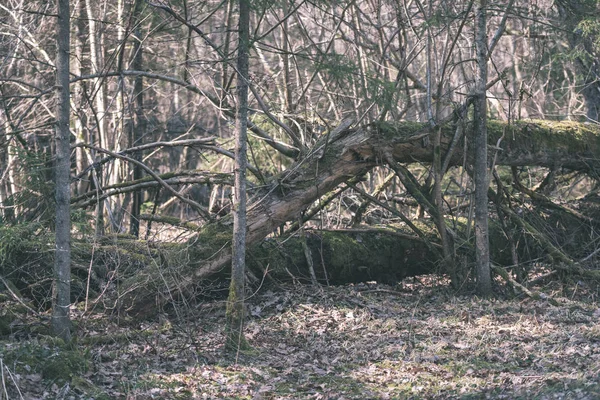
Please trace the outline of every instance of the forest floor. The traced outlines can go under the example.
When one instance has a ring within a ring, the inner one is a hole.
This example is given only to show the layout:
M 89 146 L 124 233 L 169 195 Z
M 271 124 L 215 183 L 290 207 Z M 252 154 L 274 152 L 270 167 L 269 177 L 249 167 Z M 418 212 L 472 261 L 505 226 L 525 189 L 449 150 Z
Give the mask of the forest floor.
M 522 297 L 483 300 L 474 296 L 454 295 L 444 279 L 423 277 L 393 286 L 362 284 L 339 287 L 288 286 L 285 290 L 263 289 L 248 300 L 250 316 L 246 328 L 247 339 L 254 348 L 249 353 L 225 356 L 223 352 L 224 302 L 205 303 L 200 307 L 179 311 L 179 319 L 163 315 L 158 321 L 124 326 L 105 316 L 86 315 L 78 321 L 76 349 L 68 349 L 47 336 L 35 333 L 24 319 L 12 323 L 12 333 L 0 340 L 0 399 L 370 399 L 600 399 L 600 312 L 597 289 L 580 282 L 569 285 L 552 283 L 540 288 L 559 302 L 559 306 Z

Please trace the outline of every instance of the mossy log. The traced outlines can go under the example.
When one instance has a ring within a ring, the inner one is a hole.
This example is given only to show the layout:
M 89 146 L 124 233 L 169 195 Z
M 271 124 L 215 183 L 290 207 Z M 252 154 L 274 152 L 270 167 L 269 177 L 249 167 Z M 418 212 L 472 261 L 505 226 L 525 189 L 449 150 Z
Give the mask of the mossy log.
M 439 261 L 436 254 L 429 252 L 425 243 L 421 238 L 408 234 L 400 234 L 396 231 L 385 228 L 375 229 L 365 229 L 333 230 L 310 230 L 305 237 L 315 274 L 319 283 L 326 284 L 339 284 L 375 281 L 391 284 L 395 283 L 408 276 L 415 276 L 434 272 Z M 248 255 L 248 267 L 257 275 L 268 273 L 271 278 L 278 281 L 296 280 L 306 283 L 311 283 L 307 254 L 303 247 L 303 238 L 298 235 L 292 237 L 278 238 L 270 238 L 252 247 Z
M 517 121 L 510 124 L 499 121 L 488 121 L 488 130 L 490 151 L 496 155 L 496 164 L 507 166 L 539 166 L 551 168 L 562 167 L 568 169 L 597 175 L 600 167 L 600 125 L 561 121 L 531 120 L 527 121 Z M 433 153 L 432 143 L 424 147 L 421 141 L 410 140 L 406 141 L 406 137 L 422 138 L 428 135 L 427 127 L 419 123 L 400 123 L 396 124 L 381 123 L 366 128 L 383 138 L 378 146 L 373 146 L 373 141 L 365 141 L 362 146 L 354 147 L 364 157 L 373 154 L 373 150 L 391 149 L 396 162 L 406 163 L 423 162 L 427 163 L 432 161 Z M 442 126 L 442 151 L 446 152 L 455 132 L 455 128 L 451 125 Z M 465 155 L 461 146 L 452 155 L 449 165 L 462 165 Z M 471 159 L 473 153 L 471 131 L 467 136 L 467 159 Z
M 214 294 L 212 290 L 227 287 L 228 270 L 224 268 L 191 284 L 187 282 L 192 265 L 199 265 L 224 250 L 230 238 L 225 231 L 209 230 L 210 226 L 201 232 L 207 240 L 184 243 L 158 243 L 139 240 L 127 235 L 111 235 L 95 241 L 75 240 L 73 244 L 73 301 L 81 300 L 86 294 L 86 279 L 92 265 L 91 296 L 102 293 L 100 300 L 109 307 L 113 306 L 110 296 L 119 299 L 121 306 L 127 308 L 136 303 L 124 303 L 125 299 L 137 300 L 130 293 L 143 293 L 146 303 L 135 311 L 138 317 L 154 315 L 161 303 L 178 299 L 182 293 L 189 296 Z M 306 238 L 317 279 L 321 283 L 340 284 L 373 280 L 392 284 L 406 277 L 440 272 L 440 254 L 429 249 L 439 247 L 436 231 L 429 220 L 414 221 L 423 234 L 420 238 L 404 226 L 361 227 L 335 231 L 306 229 Z M 283 282 L 299 281 L 309 283 L 311 279 L 301 233 L 295 233 L 290 237 L 269 237 L 250 246 L 248 253 L 248 270 L 257 285 L 261 280 Z M 598 225 L 583 225 L 570 214 L 541 213 L 534 209 L 524 211 L 520 218 L 548 233 L 549 227 L 556 227 L 551 235 L 560 241 L 553 243 L 571 258 L 583 258 L 595 252 L 595 239 Z M 35 304 L 42 306 L 50 291 L 51 270 L 46 267 L 51 260 L 50 240 L 43 250 L 39 245 L 39 239 L 31 238 L 33 244 L 24 239 L 11 252 L 14 262 L 25 259 L 34 245 L 41 258 L 28 264 L 27 273 L 19 275 L 13 264 L 0 264 L 0 273 L 14 278 L 26 297 L 35 300 Z M 525 268 L 530 260 L 550 259 L 551 254 L 538 244 L 536 238 L 523 229 L 510 232 L 517 247 L 518 256 Z M 491 219 L 490 229 L 491 257 L 495 265 L 512 267 L 513 261 L 510 246 L 500 223 Z M 457 250 L 466 262 L 471 262 L 472 242 L 466 241 Z M 460 219 L 451 221 L 460 237 L 465 237 L 466 221 Z M 573 205 L 578 208 L 592 207 L 597 204 L 592 200 Z M 42 282 L 36 283 L 27 280 L 32 274 Z M 172 290 L 183 286 L 188 285 L 185 292 Z M 124 286 L 138 281 L 139 287 Z M 590 275 L 576 270 L 582 276 Z M 6 290 L 0 284 L 0 293 Z
M 160 244 L 138 240 L 130 235 L 108 235 L 97 239 L 83 238 L 73 238 L 71 245 L 71 263 L 72 267 L 71 282 L 71 298 L 74 303 L 88 295 L 93 298 L 102 291 L 112 293 L 117 282 L 132 277 L 147 266 L 158 263 L 165 253 L 170 253 L 181 245 L 164 243 Z M 50 305 L 53 274 L 51 266 L 54 258 L 54 235 L 38 223 L 12 226 L 0 227 L 0 293 L 5 292 L 9 298 L 21 300 L 33 300 L 32 306 L 43 310 Z
M 399 163 L 431 162 L 433 151 L 431 145 L 425 145 L 422 139 L 429 135 L 429 125 L 405 122 L 396 124 L 380 123 L 353 128 L 345 121 L 336 129 L 325 135 L 302 157 L 285 171 L 271 179 L 268 185 L 255 189 L 249 193 L 247 240 L 250 246 L 258 243 L 287 221 L 294 220 L 314 202 L 347 180 L 364 174 L 381 163 L 384 154 L 391 154 Z M 489 143 L 497 154 L 496 161 L 497 165 L 561 167 L 596 175 L 600 168 L 600 127 L 586 124 L 540 121 L 511 123 L 489 122 Z M 180 255 L 170 262 L 172 267 L 166 274 L 164 269 L 153 266 L 123 283 L 127 293 L 119 299 L 124 308 L 135 314 L 143 314 L 156 304 L 157 289 L 161 302 L 180 295 L 192 294 L 199 282 L 227 269 L 231 259 L 231 241 L 232 221 L 229 216 L 204 227 Z M 459 146 L 450 159 L 450 164 L 459 165 L 473 153 L 471 147 L 472 142 L 467 134 L 467 154 L 462 154 L 464 146 Z M 449 147 L 456 129 L 449 125 L 442 128 L 443 134 L 442 146 Z

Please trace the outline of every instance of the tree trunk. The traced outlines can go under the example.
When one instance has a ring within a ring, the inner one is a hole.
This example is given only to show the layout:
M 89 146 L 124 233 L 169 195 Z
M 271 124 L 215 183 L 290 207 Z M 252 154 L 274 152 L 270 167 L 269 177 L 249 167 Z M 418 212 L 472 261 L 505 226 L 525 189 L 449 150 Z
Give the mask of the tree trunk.
M 57 72 L 57 112 L 56 145 L 55 184 L 56 212 L 56 220 L 55 231 L 56 235 L 55 254 L 55 276 L 51 325 L 52 332 L 66 342 L 70 341 L 71 336 L 69 311 L 70 303 L 70 230 L 71 226 L 70 219 L 70 137 L 69 122 L 70 108 L 69 77 L 70 9 L 68 0 L 58 0 L 58 21 L 56 66 Z
M 235 151 L 233 217 L 232 269 L 229 296 L 227 303 L 226 320 L 226 348 L 231 351 L 248 349 L 248 345 L 243 334 L 245 314 L 245 280 L 246 258 L 246 181 L 247 159 L 247 131 L 248 109 L 249 35 L 249 0 L 239 0 L 239 22 L 238 29 L 239 33 L 237 67 L 237 96 L 238 102 L 236 120 Z
M 146 118 L 144 112 L 144 106 L 143 91 L 144 89 L 142 76 L 136 76 L 134 83 L 134 90 L 133 96 L 135 100 L 135 111 L 133 120 L 132 131 L 130 137 L 130 147 L 139 146 L 145 134 L 146 128 Z M 140 27 L 142 20 L 141 13 L 144 2 L 141 0 L 136 0 L 133 11 L 133 19 L 135 26 L 133 33 L 133 59 L 132 66 L 134 70 L 142 70 L 143 64 L 143 40 Z M 138 238 L 139 234 L 140 219 L 139 219 L 142 202 L 142 191 L 134 191 L 130 218 L 130 234 Z M 136 181 L 142 178 L 142 167 L 136 163 L 133 167 L 133 180 Z M 138 161 L 142 162 L 142 152 L 137 152 L 134 156 Z
M 491 279 L 489 255 L 488 214 L 488 191 L 489 181 L 488 177 L 487 136 L 487 102 L 486 98 L 487 62 L 486 0 L 479 0 L 476 15 L 476 36 L 475 40 L 477 57 L 478 71 L 476 79 L 474 110 L 475 157 L 474 166 L 475 200 L 475 234 L 476 272 L 478 291 L 480 295 L 487 296 L 491 295 Z
M 257 243 L 287 221 L 296 220 L 298 215 L 318 199 L 349 179 L 363 175 L 381 162 L 382 154 L 390 153 L 398 163 L 432 162 L 432 144 L 423 148 L 421 138 L 428 133 L 428 125 L 409 122 L 395 124 L 379 123 L 350 129 L 344 121 L 341 129 L 335 129 L 322 137 L 303 159 L 295 163 L 287 170 L 272 178 L 267 186 L 250 191 L 251 198 L 247 214 L 247 247 Z M 558 165 L 562 167 L 589 173 L 600 171 L 600 131 L 599 126 L 560 122 L 517 122 L 508 127 L 504 122 L 490 121 L 487 125 L 490 143 L 496 144 L 507 128 L 509 133 L 502 143 L 503 148 L 496 159 L 498 165 L 518 166 L 531 165 L 550 167 Z M 154 310 L 157 296 L 159 302 L 169 301 L 175 293 L 190 294 L 201 281 L 218 273 L 231 261 L 232 220 L 229 216 L 205 226 L 190 243 L 185 263 L 178 263 L 172 277 L 160 275 L 161 271 L 141 273 L 123 283 L 123 287 L 128 293 L 121 298 L 123 307 L 131 313 L 141 315 Z M 444 126 L 442 130 L 442 152 L 447 150 L 454 134 L 453 126 Z M 462 146 L 458 146 L 450 160 L 450 165 L 462 165 L 464 155 Z M 466 153 L 468 164 L 473 162 L 474 147 L 471 133 L 468 139 Z
M 103 147 L 111 150 L 113 146 L 109 142 L 107 135 L 108 125 L 108 119 L 106 113 L 106 94 L 104 80 L 103 78 L 92 79 L 91 91 L 93 100 L 89 106 L 95 106 L 93 117 L 95 120 L 95 125 L 97 132 L 92 143 L 97 143 L 99 147 Z M 90 56 L 91 68 L 92 73 L 96 74 L 103 70 L 103 60 L 101 46 L 100 30 L 98 28 L 98 21 L 103 20 L 103 16 L 95 15 L 93 11 L 93 2 L 90 0 L 85 0 L 85 5 L 87 16 L 89 35 Z M 98 202 L 96 209 L 96 235 L 99 236 L 103 235 L 105 230 L 105 220 L 104 216 L 105 206 L 104 202 Z M 99 168 L 96 172 L 97 176 L 94 182 L 98 191 L 102 191 L 102 186 L 106 181 L 109 185 L 112 181 L 104 177 L 103 168 Z

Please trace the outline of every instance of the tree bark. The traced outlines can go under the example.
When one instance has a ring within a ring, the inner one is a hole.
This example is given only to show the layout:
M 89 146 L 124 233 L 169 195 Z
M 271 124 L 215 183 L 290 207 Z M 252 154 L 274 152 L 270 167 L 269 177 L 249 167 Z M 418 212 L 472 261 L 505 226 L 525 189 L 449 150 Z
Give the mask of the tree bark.
M 130 147 L 139 146 L 145 134 L 146 128 L 146 118 L 144 112 L 144 88 L 142 76 L 136 76 L 134 84 L 133 96 L 135 100 L 134 122 L 132 126 L 132 131 L 130 135 Z M 134 70 L 141 70 L 143 66 L 143 40 L 140 27 L 142 20 L 141 11 L 144 4 L 143 0 L 136 0 L 133 9 L 133 19 L 135 26 L 133 33 L 133 59 L 132 66 Z M 130 219 L 130 234 L 138 238 L 139 234 L 140 219 L 139 219 L 142 202 L 142 191 L 134 191 Z M 140 180 L 143 176 L 142 169 L 138 163 L 133 166 L 133 181 Z M 134 156 L 140 163 L 143 157 L 141 152 L 136 152 Z
M 237 75 L 237 98 L 238 102 L 236 120 L 235 151 L 234 182 L 232 267 L 229 297 L 227 302 L 226 321 L 226 348 L 231 351 L 248 349 L 248 345 L 244 337 L 243 331 L 245 315 L 245 281 L 246 259 L 246 217 L 247 212 L 246 201 L 247 140 L 248 98 L 249 46 L 249 17 L 250 13 L 248 0 L 239 0 L 239 9 Z
M 487 53 L 486 0 L 479 0 L 476 15 L 476 36 L 475 40 L 478 66 L 477 72 L 474 105 L 474 124 L 475 146 L 474 176 L 475 190 L 475 243 L 477 287 L 480 295 L 488 296 L 492 293 L 491 284 L 489 240 L 488 227 L 488 191 L 489 181 L 488 177 L 487 134 L 487 106 L 486 93 L 487 71 Z
M 56 148 L 55 181 L 56 219 L 55 232 L 56 236 L 55 253 L 55 276 L 51 325 L 53 334 L 68 342 L 71 338 L 71 332 L 69 312 L 70 302 L 70 260 L 71 256 L 70 241 L 70 137 L 69 123 L 70 109 L 69 78 L 70 9 L 68 0 L 58 0 L 57 56 L 56 60 L 57 78 L 56 90 L 58 104 L 57 109 Z
M 108 120 L 106 116 L 106 95 L 104 79 L 98 77 L 92 81 L 91 93 L 93 93 L 91 106 L 95 103 L 94 117 L 97 133 L 92 142 L 107 149 L 114 147 L 109 143 L 107 135 L 108 125 Z M 85 5 L 87 16 L 89 34 L 88 36 L 90 49 L 91 73 L 98 73 L 103 70 L 103 60 L 101 48 L 101 40 L 98 27 L 97 28 L 98 21 L 102 21 L 104 17 L 93 14 L 93 4 L 91 0 L 85 0 Z M 96 236 L 102 236 L 105 231 L 105 206 L 104 202 L 98 202 L 96 209 Z M 103 168 L 96 171 L 98 177 L 93 181 L 97 186 L 97 190 L 101 191 L 106 180 L 110 185 L 111 179 L 105 179 Z

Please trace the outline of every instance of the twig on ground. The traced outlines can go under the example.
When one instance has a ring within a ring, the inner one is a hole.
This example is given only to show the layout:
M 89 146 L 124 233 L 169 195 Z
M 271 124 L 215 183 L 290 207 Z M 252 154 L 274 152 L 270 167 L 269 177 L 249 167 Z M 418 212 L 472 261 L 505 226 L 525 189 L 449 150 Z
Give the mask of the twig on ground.
M 549 303 L 555 306 L 559 306 L 559 304 L 556 300 L 549 296 L 543 293 L 537 292 L 533 292 L 518 282 L 513 278 L 510 275 L 505 269 L 501 267 L 496 265 L 492 265 L 492 270 L 506 280 L 511 286 L 520 290 L 527 296 L 535 300 L 545 300 Z
M 4 286 L 13 298 L 14 300 L 18 302 L 23 306 L 29 311 L 35 315 L 39 317 L 39 313 L 24 303 L 20 296 L 13 291 L 9 285 L 9 284 L 1 275 L 0 277 L 0 281 Z

